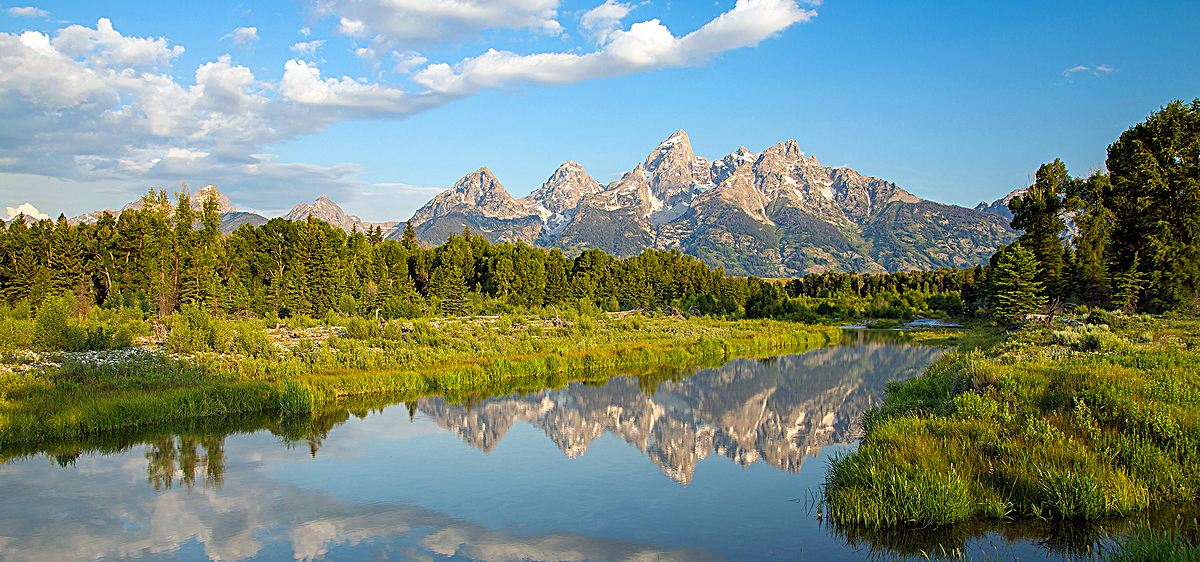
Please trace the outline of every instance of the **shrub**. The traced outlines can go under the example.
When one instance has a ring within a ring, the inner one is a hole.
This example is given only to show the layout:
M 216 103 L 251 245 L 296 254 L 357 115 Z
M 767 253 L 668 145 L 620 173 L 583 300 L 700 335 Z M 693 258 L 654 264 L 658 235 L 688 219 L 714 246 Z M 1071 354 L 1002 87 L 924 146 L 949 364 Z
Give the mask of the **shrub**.
M 1051 335 L 1051 342 L 1077 351 L 1088 352 L 1109 351 L 1119 349 L 1127 345 L 1127 341 L 1111 331 L 1108 325 L 1100 324 L 1084 324 L 1065 330 L 1056 330 Z
M 27 319 L 21 319 L 9 317 L 0 319 L 0 352 L 4 352 L 31 348 L 33 340 L 32 334 L 34 323 Z
M 380 326 L 374 321 L 355 317 L 357 318 L 350 318 L 346 324 L 346 329 L 345 333 L 346 337 L 354 339 L 371 339 L 380 335 Z
M 424 303 L 419 294 L 414 292 L 409 294 L 394 295 L 385 299 L 381 306 L 380 312 L 384 317 L 389 319 L 406 318 L 416 318 L 424 315 Z M 372 315 L 375 311 L 369 311 Z
M 382 331 L 382 335 L 385 339 L 392 340 L 402 340 L 409 330 L 407 322 L 396 320 L 390 320 L 384 325 Z
M 358 308 L 358 305 L 355 299 L 349 294 L 344 294 L 339 298 L 336 309 L 342 314 L 347 316 L 351 316 L 355 314 Z
M 273 345 L 270 339 L 261 327 L 246 322 L 238 326 L 233 341 L 234 349 L 239 353 L 257 358 L 268 357 L 273 353 Z
M 35 316 L 32 337 L 33 344 L 39 349 L 47 351 L 61 351 L 69 349 L 71 345 L 71 339 L 69 317 L 71 313 L 71 299 L 65 296 L 47 297 L 42 303 Z
M 196 305 L 190 304 L 183 307 L 171 317 L 170 324 L 171 328 L 167 341 L 167 348 L 176 353 L 194 353 L 211 351 L 227 353 L 233 346 L 233 332 L 224 321 Z

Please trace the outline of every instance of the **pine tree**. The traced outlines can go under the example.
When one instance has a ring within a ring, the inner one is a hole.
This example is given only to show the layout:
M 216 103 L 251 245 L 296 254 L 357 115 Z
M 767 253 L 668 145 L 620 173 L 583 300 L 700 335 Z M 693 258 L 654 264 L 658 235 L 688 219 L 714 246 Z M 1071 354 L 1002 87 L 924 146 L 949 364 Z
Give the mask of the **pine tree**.
M 1072 181 L 1063 162 L 1058 159 L 1051 163 L 1042 165 L 1037 171 L 1034 184 L 1030 186 L 1024 195 L 1014 198 L 1008 205 L 1013 214 L 1012 228 L 1024 231 L 1019 240 L 1023 247 L 1033 252 L 1038 262 L 1046 292 L 1052 296 L 1063 296 L 1060 285 L 1063 266 L 1063 246 L 1062 237 L 1066 228 L 1064 213 L 1066 209 L 1065 199 Z
M 410 253 L 419 247 L 417 237 L 411 221 L 406 221 L 405 230 L 402 236 L 401 243 Z
M 1021 321 L 1029 314 L 1037 311 L 1046 304 L 1047 298 L 1041 294 L 1042 284 L 1038 277 L 1040 273 L 1035 255 L 1018 242 L 1001 250 L 991 275 L 993 291 L 991 301 L 991 315 L 993 323 L 1000 326 L 1007 326 Z
M 544 299 L 544 304 L 551 305 L 559 304 L 565 300 L 569 290 L 566 272 L 566 259 L 558 248 L 554 248 L 546 255 L 544 269 L 546 277 Z
M 1085 181 L 1073 183 L 1067 206 L 1076 212 L 1074 221 L 1079 231 L 1073 240 L 1074 249 L 1074 267 L 1071 276 L 1074 297 L 1081 303 L 1095 306 L 1108 304 L 1110 297 L 1109 268 L 1110 256 L 1110 243 L 1114 218 L 1111 211 L 1104 205 L 1102 193 L 1108 189 L 1109 176 L 1097 172 Z
M 1139 257 L 1135 254 L 1130 266 L 1125 270 L 1114 275 L 1113 283 L 1114 287 L 1113 304 L 1119 309 L 1127 313 L 1131 313 L 1136 310 L 1141 299 L 1141 294 L 1146 287 L 1145 279 L 1146 275 L 1139 269 Z

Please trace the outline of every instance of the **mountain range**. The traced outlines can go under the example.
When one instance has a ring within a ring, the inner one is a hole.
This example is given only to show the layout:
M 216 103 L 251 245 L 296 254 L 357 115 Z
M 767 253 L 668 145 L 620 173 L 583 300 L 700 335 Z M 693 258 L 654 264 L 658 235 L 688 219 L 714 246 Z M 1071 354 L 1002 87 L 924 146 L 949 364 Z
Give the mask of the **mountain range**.
M 569 254 L 595 247 L 623 257 L 649 248 L 674 249 L 697 257 L 732 274 L 783 277 L 830 270 L 873 272 L 971 266 L 986 261 L 999 246 L 1012 241 L 1018 234 L 1010 228 L 1006 198 L 971 209 L 923 200 L 889 181 L 864 175 L 847 167 L 828 167 L 801 151 L 796 141 L 788 140 L 756 153 L 744 147 L 711 161 L 695 154 L 688 133 L 679 130 L 654 148 L 646 158 L 616 180 L 604 185 L 589 175 L 582 164 L 571 161 L 561 164 L 542 185 L 525 197 L 514 198 L 486 166 L 472 172 L 419 208 L 409 220 L 422 243 L 438 244 L 466 228 L 495 242 L 522 242 L 541 247 L 559 247 Z M 312 216 L 350 232 L 378 228 L 389 238 L 400 238 L 406 222 L 369 222 L 347 214 L 326 195 L 310 203 L 300 203 L 282 218 L 300 221 Z M 261 225 L 269 219 L 259 214 L 239 210 L 211 184 L 193 195 L 195 208 L 210 194 L 217 198 L 224 231 L 230 232 L 242 224 Z M 73 222 L 95 222 L 105 210 L 74 217 Z
M 757 154 L 743 147 L 714 162 L 694 154 L 688 134 L 680 130 L 661 143 L 630 171 L 606 186 L 599 183 L 577 162 L 563 163 L 542 186 L 525 198 L 513 198 L 486 166 L 474 171 L 417 211 L 411 221 L 420 239 L 437 244 L 466 227 L 495 241 L 521 241 L 543 247 L 558 247 L 569 253 L 595 247 L 617 255 L 632 255 L 646 248 L 678 249 L 735 274 L 789 276 L 828 270 L 871 272 L 970 266 L 986 261 L 998 246 L 1012 241 L 1016 235 L 1005 218 L 985 211 L 925 201 L 886 180 L 865 176 L 847 167 L 825 167 L 814 157 L 803 154 L 794 139 L 775 145 Z

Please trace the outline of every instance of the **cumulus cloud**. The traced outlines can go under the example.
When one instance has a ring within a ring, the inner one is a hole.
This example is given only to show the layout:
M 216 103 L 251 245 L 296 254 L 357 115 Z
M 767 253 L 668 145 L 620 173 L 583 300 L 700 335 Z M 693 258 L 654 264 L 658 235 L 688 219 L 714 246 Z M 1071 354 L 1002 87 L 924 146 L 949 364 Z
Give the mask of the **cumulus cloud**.
M 304 61 L 293 59 L 285 63 L 283 76 L 279 85 L 279 92 L 284 98 L 308 106 L 325 108 L 353 113 L 360 112 L 367 114 L 381 113 L 408 114 L 417 109 L 418 103 L 403 90 L 374 83 L 361 82 L 348 77 L 322 77 L 319 67 Z
M 124 197 L 135 196 L 151 185 L 171 184 L 185 178 L 222 185 L 237 202 L 259 206 L 292 200 L 291 190 L 348 194 L 363 187 L 356 167 L 280 163 L 263 153 L 274 143 L 319 131 L 334 121 L 358 117 L 401 117 L 439 102 L 436 96 L 410 95 L 395 88 L 361 82 L 347 77 L 324 77 L 315 63 L 293 60 L 287 62 L 280 82 L 265 82 L 227 55 L 196 67 L 192 85 L 177 82 L 170 67 L 184 49 L 161 38 L 132 37 L 121 34 L 104 18 L 93 28 L 72 24 L 52 36 L 30 30 L 20 34 L 0 33 L 0 119 L 6 124 L 0 131 L 0 195 L 17 199 L 40 193 L 36 186 L 53 187 L 39 204 L 96 205 L 96 197 L 87 186 L 126 186 Z
M 234 43 L 240 45 L 251 45 L 259 40 L 258 31 L 256 27 L 251 26 L 249 27 L 237 27 L 223 37 L 230 40 Z
M 366 26 L 364 22 L 360 20 L 343 17 L 339 19 L 339 23 L 335 30 L 338 33 L 354 37 L 360 37 L 366 34 Z
M 459 23 L 478 29 L 502 27 L 541 30 L 557 27 L 557 2 L 541 0 L 449 1 L 332 2 L 327 9 L 340 9 L 339 30 L 349 35 L 374 33 L 358 54 L 378 65 L 387 60 L 394 72 L 411 75 L 409 88 L 324 72 L 319 55 L 325 39 L 306 40 L 290 45 L 295 56 L 284 63 L 280 79 L 264 80 L 226 54 L 196 67 L 190 80 L 176 78 L 190 74 L 173 68 L 185 48 L 163 38 L 122 35 L 107 18 L 92 26 L 70 25 L 48 34 L 36 31 L 0 32 L 0 156 L 0 194 L 12 201 L 91 206 L 98 193 L 141 193 L 150 185 L 167 185 L 183 179 L 221 185 L 236 202 L 263 208 L 306 192 L 348 195 L 368 189 L 355 166 L 315 166 L 277 161 L 269 154 L 274 144 L 320 131 L 342 119 L 403 118 L 487 88 L 499 88 L 526 83 L 566 83 L 668 67 L 701 64 L 726 51 L 751 46 L 816 15 L 793 0 L 743 0 L 694 31 L 678 36 L 655 18 L 625 26 L 631 5 L 608 0 L 584 14 L 580 26 L 596 44 L 591 52 L 552 52 L 525 54 L 493 49 L 451 64 L 431 63 L 418 51 L 395 47 L 405 37 L 401 14 L 425 20 L 427 30 Z M 55 186 L 84 197 L 50 196 L 37 200 L 35 188 Z M 255 28 L 240 28 L 229 34 L 231 40 L 241 37 L 258 36 Z M 1102 64 L 1091 71 L 1112 72 Z M 102 185 L 107 192 L 87 189 Z
M 410 72 L 415 68 L 428 62 L 427 58 L 414 51 L 398 52 L 393 50 L 392 56 L 395 61 L 394 71 L 400 73 L 406 73 Z
M 50 14 L 46 10 L 31 6 L 9 7 L 6 11 L 11 17 L 47 18 Z
M 1076 65 L 1068 68 L 1063 71 L 1063 76 L 1069 79 L 1080 73 L 1090 74 L 1094 76 L 1099 76 L 1115 72 L 1116 68 L 1106 64 L 1101 64 L 1093 66 L 1081 65 Z
M 485 88 L 495 88 L 518 82 L 547 83 L 565 83 L 667 67 L 687 66 L 703 63 L 726 51 L 755 45 L 797 23 L 808 21 L 817 15 L 814 11 L 802 8 L 793 0 L 738 0 L 735 6 L 691 33 L 678 38 L 657 19 L 635 23 L 626 30 L 614 29 L 607 32 L 600 48 L 590 53 L 542 53 L 526 55 L 492 49 L 479 56 L 463 60 L 453 65 L 442 63 L 430 65 L 413 76 L 414 80 L 432 91 L 452 95 L 466 95 Z
M 562 34 L 563 29 L 557 18 L 558 0 L 330 0 L 316 4 L 317 13 L 337 17 L 339 21 L 336 32 L 353 37 L 363 37 L 373 34 L 381 34 L 391 39 L 404 42 L 442 40 L 459 38 L 488 29 L 504 29 L 531 30 L 552 35 Z
M 581 17 L 580 24 L 581 30 L 597 43 L 605 43 L 619 27 L 622 20 L 633 10 L 633 5 L 613 0 L 606 0 L 604 3 L 588 11 Z
M 50 219 L 49 215 L 38 210 L 35 206 L 30 203 L 26 202 L 13 207 L 6 207 L 6 220 L 11 220 L 19 215 L 23 215 L 29 218 L 38 219 Z
M 290 49 L 297 54 L 304 57 L 315 57 L 319 51 L 321 47 L 325 44 L 325 40 L 317 39 L 312 41 L 298 42 L 293 44 Z

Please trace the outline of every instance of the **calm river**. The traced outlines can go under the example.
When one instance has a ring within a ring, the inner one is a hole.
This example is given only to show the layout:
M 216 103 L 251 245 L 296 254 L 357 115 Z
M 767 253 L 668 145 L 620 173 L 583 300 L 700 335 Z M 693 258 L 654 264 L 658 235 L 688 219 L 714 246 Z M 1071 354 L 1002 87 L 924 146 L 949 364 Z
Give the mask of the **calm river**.
M 925 558 L 921 553 L 962 547 L 995 559 L 1054 558 L 1077 555 L 1095 540 L 1043 529 L 995 532 L 983 529 L 878 536 L 834 527 L 818 519 L 815 505 L 828 458 L 852 448 L 862 411 L 881 401 L 887 382 L 913 377 L 938 358 L 942 351 L 862 332 L 849 334 L 843 345 L 767 360 L 734 360 L 721 368 L 648 377 L 620 377 L 601 385 L 575 384 L 534 394 L 493 397 L 465 404 L 430 398 L 407 404 L 357 406 L 316 420 L 245 420 L 231 426 L 174 428 L 115 440 L 6 455 L 0 470 L 0 560 L 71 560 L 105 558 L 290 560 L 313 559 L 659 560 L 663 559 L 820 560 Z

